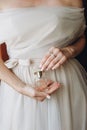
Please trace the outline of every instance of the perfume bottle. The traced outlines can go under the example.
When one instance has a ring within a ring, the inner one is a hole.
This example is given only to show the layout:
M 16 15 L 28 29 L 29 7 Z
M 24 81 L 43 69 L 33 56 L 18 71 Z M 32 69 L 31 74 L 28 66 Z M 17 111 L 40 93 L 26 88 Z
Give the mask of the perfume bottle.
M 34 62 L 31 63 L 34 63 L 30 66 L 33 66 L 31 68 L 32 72 L 31 70 L 31 75 L 32 79 L 31 77 L 32 83 L 32 87 L 39 87 L 39 91 L 43 91 L 43 88 L 44 90 L 47 86 L 47 81 L 48 79 L 45 71 L 41 71 L 40 67 L 39 69 L 40 61 L 42 60 L 38 59 L 34 59 Z M 48 96 L 45 98 L 50 99 L 50 95 L 46 95 Z
M 35 87 L 46 87 L 47 83 L 47 79 L 45 74 L 46 73 L 40 70 L 38 70 L 34 72 L 34 79 Z
M 34 87 L 38 87 L 42 86 L 43 87 L 47 86 L 47 81 L 46 72 L 42 71 L 41 70 L 39 66 L 40 64 L 40 59 L 35 59 L 32 65 L 32 72 L 33 76 L 32 74 L 33 79 L 33 83 Z

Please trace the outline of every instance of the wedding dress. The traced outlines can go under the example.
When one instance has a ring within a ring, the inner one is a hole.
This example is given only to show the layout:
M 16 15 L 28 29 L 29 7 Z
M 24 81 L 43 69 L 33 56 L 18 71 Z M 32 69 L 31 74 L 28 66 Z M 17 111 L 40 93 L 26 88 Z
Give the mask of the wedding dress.
M 6 42 L 8 55 L 9 55 L 9 60 L 5 62 L 5 65 L 15 73 L 20 79 L 26 83 L 32 83 L 33 75 L 32 69 L 32 65 L 30 61 L 34 61 L 34 65 L 37 61 L 37 59 L 41 60 L 45 54 L 46 54 L 50 47 L 54 46 L 55 47 L 61 48 L 74 43 L 83 33 L 86 27 L 85 23 L 84 14 L 84 8 L 66 7 L 59 7 L 57 6 L 53 7 L 43 6 L 34 7 L 18 8 L 7 9 L 3 11 L 0 11 L 0 43 Z M 59 68 L 53 71 L 48 71 L 47 74 L 49 78 L 62 84 L 61 88 L 57 90 L 53 95 L 52 93 L 50 101 L 47 99 L 42 102 L 37 101 L 21 94 L 17 92 L 7 84 L 3 81 L 0 82 L 0 130 L 87 130 L 87 76 L 85 71 L 78 61 L 74 58 L 72 58 Z

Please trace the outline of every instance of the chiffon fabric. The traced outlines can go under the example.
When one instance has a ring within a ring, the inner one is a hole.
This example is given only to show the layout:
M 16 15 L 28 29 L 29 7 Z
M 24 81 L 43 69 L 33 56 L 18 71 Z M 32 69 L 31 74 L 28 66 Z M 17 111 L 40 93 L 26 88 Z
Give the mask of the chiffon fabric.
M 66 7 L 57 7 L 59 6 L 51 7 L 43 6 L 34 7 L 18 8 L 7 9 L 3 11 L 0 11 L 0 43 L 6 42 L 8 55 L 9 55 L 9 60 L 4 63 L 10 69 L 23 81 L 28 84 L 33 83 L 34 76 L 33 73 L 33 69 L 31 61 L 33 61 L 34 67 L 39 59 L 39 63 L 43 57 L 48 51 L 52 46 L 62 48 L 68 45 L 72 44 L 83 34 L 86 27 L 85 25 L 84 12 L 84 8 Z M 14 90 L 13 88 L 3 81 L 0 82 L 0 130 L 87 130 L 87 76 L 85 71 L 78 61 L 76 59 L 72 58 L 59 68 L 55 70 L 46 72 L 48 78 L 61 83 L 61 88 L 57 90 L 53 95 L 52 93 L 50 101 L 47 99 L 42 102 L 40 102 L 29 97 L 23 95 Z

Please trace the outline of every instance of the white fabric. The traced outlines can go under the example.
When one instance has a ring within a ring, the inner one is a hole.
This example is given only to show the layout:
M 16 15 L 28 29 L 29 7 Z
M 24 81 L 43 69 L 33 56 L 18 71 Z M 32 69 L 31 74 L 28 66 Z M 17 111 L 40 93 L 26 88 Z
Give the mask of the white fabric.
M 20 94 L 14 90 L 8 85 L 1 80 L 0 93 L 0 130 L 87 130 L 87 77 L 86 73 L 81 65 L 74 59 L 70 59 L 62 66 L 54 71 L 48 71 L 47 76 L 52 80 L 60 82 L 62 85 L 62 87 L 52 95 L 50 100 L 47 99 L 43 102 L 39 102 L 35 100 Z M 42 6 L 44 7 L 40 7 L 20 8 L 10 9 L 0 12 L 0 43 L 5 41 L 7 45 L 7 49 L 10 59 L 4 64 L 9 68 L 23 81 L 27 83 L 32 83 L 33 76 L 32 71 L 32 65 L 29 60 L 37 61 L 37 57 L 40 61 L 44 55 L 50 47 L 54 46 L 60 48 L 71 44 L 82 35 L 85 29 L 84 9 L 79 8 L 59 7 L 46 7 Z

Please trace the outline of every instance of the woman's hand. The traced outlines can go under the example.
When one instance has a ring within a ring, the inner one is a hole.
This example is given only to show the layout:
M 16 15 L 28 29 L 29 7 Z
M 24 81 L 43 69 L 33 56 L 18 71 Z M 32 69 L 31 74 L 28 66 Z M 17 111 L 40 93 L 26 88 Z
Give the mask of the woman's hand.
M 25 86 L 21 88 L 20 93 L 26 96 L 33 98 L 37 100 L 42 101 L 46 98 L 48 98 L 49 100 L 50 97 L 51 96 L 44 91 L 52 82 L 50 79 L 47 83 L 47 86 L 33 87 L 29 85 L 25 85 Z M 37 90 L 37 88 L 38 88 L 38 89 Z
M 30 85 L 26 85 L 23 87 L 22 88 L 20 93 L 24 95 L 35 99 L 39 101 L 43 101 L 47 98 L 48 99 L 50 99 L 50 95 L 55 92 L 59 87 L 60 89 L 60 84 L 56 82 L 49 80 L 47 80 L 47 85 L 43 86 L 35 87 L 31 87 Z
M 23 89 L 22 87 L 21 94 L 23 94 L 24 95 L 38 100 L 41 101 L 45 98 L 50 98 L 50 97 L 46 92 L 42 92 L 35 89 L 36 88 L 31 87 L 28 85 L 26 85 Z
M 46 55 L 44 57 L 41 62 L 40 66 L 42 70 L 47 70 L 52 69 L 52 70 L 56 69 L 66 62 L 69 58 L 71 58 L 75 57 L 80 53 L 81 53 L 84 48 L 86 43 L 86 39 L 84 33 L 75 43 L 66 47 L 60 49 L 55 47 L 50 48 L 50 49 Z
M 74 49 L 72 48 L 68 48 L 68 47 L 61 49 L 54 47 L 52 47 L 49 51 L 44 57 L 41 62 L 40 67 L 42 71 L 47 70 L 53 69 L 52 70 L 56 69 L 66 62 L 71 56 L 72 58 L 73 52 L 74 54 Z
M 45 92 L 50 95 L 52 94 L 61 87 L 60 83 L 52 81 L 51 81 L 49 85 L 41 87 L 36 87 L 36 90 L 43 92 Z M 43 96 L 42 101 L 45 99 Z M 48 82 L 49 84 L 49 81 Z

